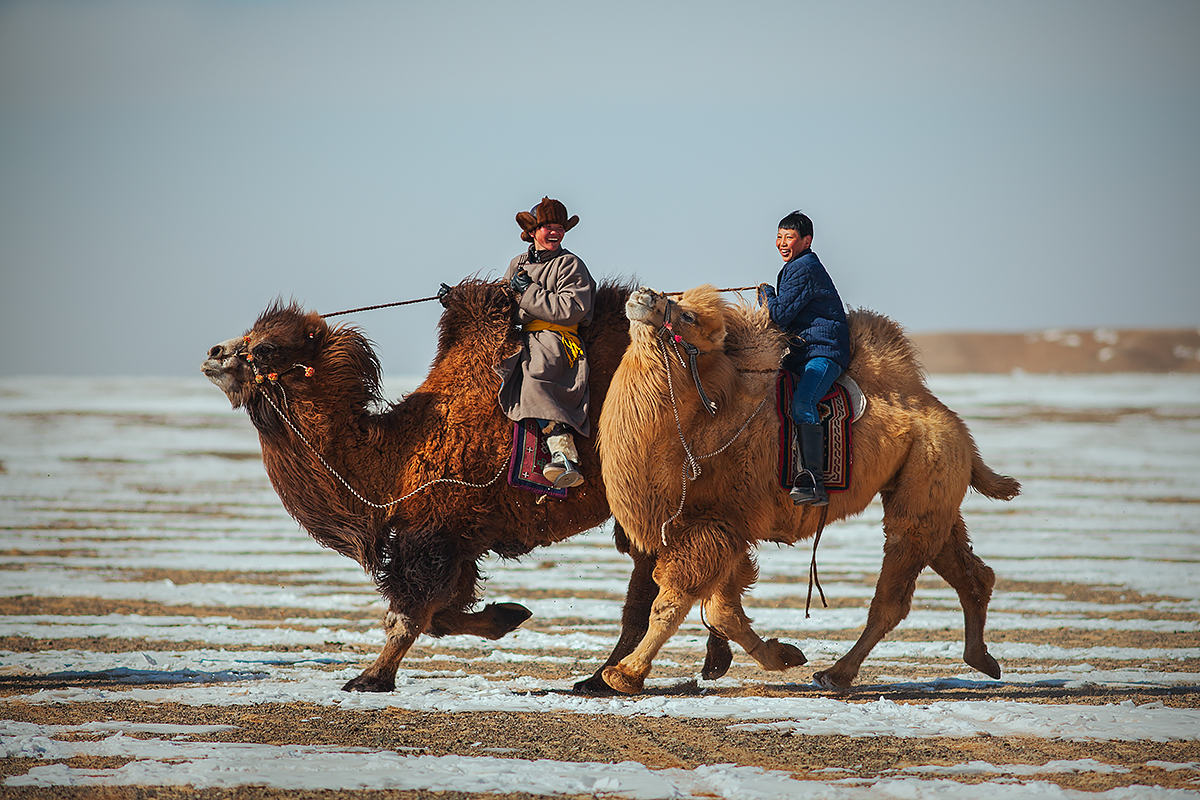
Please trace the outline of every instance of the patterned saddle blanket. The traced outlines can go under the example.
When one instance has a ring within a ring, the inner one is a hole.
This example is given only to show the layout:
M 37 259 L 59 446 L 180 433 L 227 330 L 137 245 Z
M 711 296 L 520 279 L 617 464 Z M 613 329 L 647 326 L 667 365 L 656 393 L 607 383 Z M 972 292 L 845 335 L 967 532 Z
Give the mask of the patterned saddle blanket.
M 844 492 L 850 485 L 852 469 L 852 423 L 862 412 L 861 405 L 852 402 L 852 392 L 861 395 L 861 390 L 851 381 L 848 387 L 840 378 L 818 404 L 818 411 L 825 435 L 824 484 L 827 492 Z M 776 410 L 780 421 L 779 438 L 779 481 L 782 488 L 790 489 L 798 466 L 798 455 L 792 445 L 794 424 L 789 413 L 794 386 L 792 374 L 786 370 L 780 370 L 777 377 Z
M 508 472 L 508 482 L 511 486 L 557 499 L 565 499 L 568 495 L 567 488 L 555 488 L 553 484 L 543 477 L 542 470 L 552 459 L 543 433 L 534 419 L 526 419 L 514 423 L 512 452 Z

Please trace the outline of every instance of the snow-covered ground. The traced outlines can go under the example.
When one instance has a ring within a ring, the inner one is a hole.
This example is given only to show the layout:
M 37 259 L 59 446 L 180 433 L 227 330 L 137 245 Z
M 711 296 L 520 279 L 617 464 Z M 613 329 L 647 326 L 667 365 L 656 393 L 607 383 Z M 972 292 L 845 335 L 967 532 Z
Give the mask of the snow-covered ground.
M 488 599 L 520 601 L 535 613 L 530 625 L 496 643 L 461 636 L 427 641 L 404 661 L 394 694 L 365 696 L 338 690 L 384 641 L 376 620 L 383 610 L 370 581 L 351 561 L 318 547 L 286 516 L 262 471 L 254 429 L 206 380 L 0 379 L 0 599 L 128 601 L 151 604 L 155 614 L 27 609 L 0 616 L 0 636 L 45 641 L 43 651 L 0 650 L 0 719 L 15 703 L 50 708 L 114 702 L 223 707 L 302 702 L 339 709 L 535 713 L 717 719 L 748 733 L 910 738 L 1028 737 L 1067 741 L 1200 742 L 1200 709 L 1126 700 L 1103 704 L 937 699 L 945 689 L 1013 686 L 1166 689 L 1198 685 L 1200 609 L 1200 376 L 1010 376 L 933 376 L 933 391 L 966 418 L 989 465 L 1022 481 L 1024 494 L 1008 505 L 970 496 L 964 510 L 977 551 L 1013 589 L 996 592 L 989 617 L 990 649 L 1007 671 L 994 683 L 959 662 L 962 643 L 940 633 L 962 627 L 957 598 L 944 584 L 923 581 L 910 617 L 871 654 L 876 697 L 750 696 L 667 692 L 632 698 L 584 698 L 564 691 L 602 662 L 613 643 L 629 566 L 602 528 L 515 562 L 488 562 Z M 430 756 L 370 748 L 209 742 L 215 727 L 100 719 L 83 725 L 1 720 L 0 757 L 46 761 L 6 780 L 9 787 L 105 784 L 457 790 L 467 792 L 591 793 L 617 797 L 980 797 L 1082 797 L 1046 779 L 1058 773 L 1118 773 L 1128 766 L 1081 758 L 1033 766 L 982 762 L 917 766 L 867 780 L 837 772 L 819 781 L 750 766 L 713 764 L 693 769 L 652 769 L 642 764 L 526 760 L 489 754 Z M 803 612 L 810 549 L 767 547 L 760 555 L 761 579 L 749 598 L 756 627 L 793 639 L 812 661 L 837 659 L 865 620 L 882 539 L 877 504 L 861 517 L 829 527 L 818 551 L 822 585 L 830 598 L 862 600 Z M 662 662 L 702 660 L 704 641 L 695 612 Z M 1173 797 L 1196 792 L 1144 784 L 1103 791 L 1102 798 Z M 738 674 L 700 687 L 779 686 L 779 677 Z M 75 756 L 118 757 L 128 762 L 117 769 L 88 769 L 64 763 Z M 156 649 L 88 648 L 81 641 L 154 641 Z M 882 695 L 898 687 L 929 693 L 929 702 L 896 702 Z M 1200 782 L 1200 762 L 1161 761 L 1163 773 L 1184 771 Z M 533 665 L 563 665 L 571 678 L 532 678 Z M 21 679 L 58 678 L 59 688 L 22 692 Z M 255 608 L 288 609 L 286 617 L 268 620 L 236 613 Z M 200 570 L 213 580 L 182 582 L 165 576 Z M 1113 643 L 1128 635 L 1156 638 L 1153 646 Z M 294 576 L 282 582 L 245 580 L 256 572 Z M 787 675 L 799 687 L 811 673 L 802 668 Z M 649 686 L 669 686 L 679 678 L 658 677 Z M 397 381 L 393 397 L 412 386 Z

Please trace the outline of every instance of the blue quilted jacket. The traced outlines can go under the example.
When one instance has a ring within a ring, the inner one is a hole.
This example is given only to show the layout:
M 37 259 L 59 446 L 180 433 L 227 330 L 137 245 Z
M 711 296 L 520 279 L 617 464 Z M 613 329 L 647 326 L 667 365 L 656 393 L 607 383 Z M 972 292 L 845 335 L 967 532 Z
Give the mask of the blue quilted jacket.
M 768 285 L 764 287 L 765 300 L 772 320 L 790 334 L 789 341 L 790 351 L 783 361 L 783 366 L 793 372 L 802 372 L 805 361 L 818 356 L 826 357 L 845 369 L 849 362 L 849 339 L 847 318 L 842 302 L 832 280 L 812 249 L 806 249 L 802 254 L 783 265 L 777 279 L 778 292 Z

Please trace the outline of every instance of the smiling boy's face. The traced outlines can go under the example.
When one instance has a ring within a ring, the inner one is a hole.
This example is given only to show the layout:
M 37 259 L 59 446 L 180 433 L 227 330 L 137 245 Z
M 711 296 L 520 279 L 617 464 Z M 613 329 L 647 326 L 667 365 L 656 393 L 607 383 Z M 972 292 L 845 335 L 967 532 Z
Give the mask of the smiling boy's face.
M 796 230 L 778 229 L 776 246 L 785 262 L 791 261 L 811 245 L 812 236 L 808 235 L 801 237 Z

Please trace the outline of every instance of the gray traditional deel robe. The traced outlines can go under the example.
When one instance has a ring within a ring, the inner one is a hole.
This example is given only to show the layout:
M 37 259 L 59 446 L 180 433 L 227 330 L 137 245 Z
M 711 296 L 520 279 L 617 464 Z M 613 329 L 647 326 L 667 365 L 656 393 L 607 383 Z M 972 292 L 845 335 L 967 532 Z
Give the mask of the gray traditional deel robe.
M 503 382 L 498 397 L 502 411 L 514 421 L 530 418 L 564 422 L 583 435 L 590 437 L 588 367 L 586 353 L 571 365 L 560 335 L 553 331 L 522 332 L 526 347 L 495 367 Z M 523 266 L 533 282 L 520 296 L 518 318 L 522 324 L 540 320 L 566 326 L 588 324 L 593 320 L 596 285 L 581 259 L 561 247 L 552 259 L 543 263 L 531 262 L 527 251 L 512 260 L 504 276 L 507 281 Z

